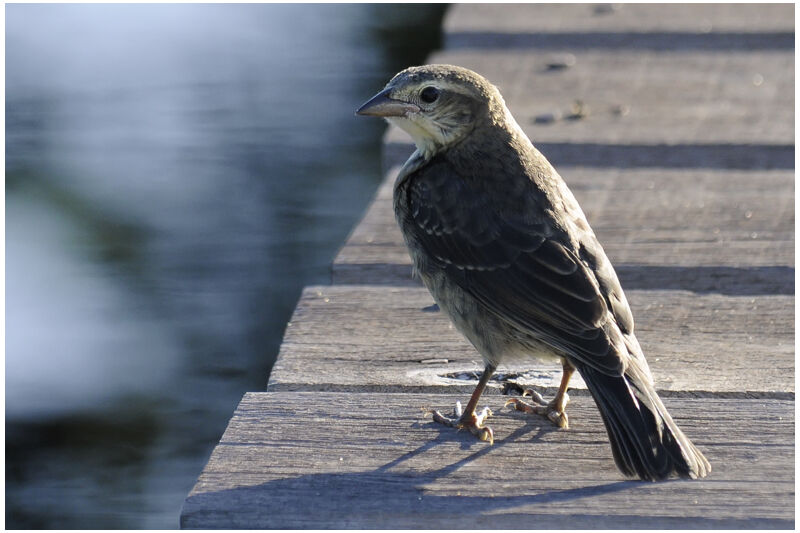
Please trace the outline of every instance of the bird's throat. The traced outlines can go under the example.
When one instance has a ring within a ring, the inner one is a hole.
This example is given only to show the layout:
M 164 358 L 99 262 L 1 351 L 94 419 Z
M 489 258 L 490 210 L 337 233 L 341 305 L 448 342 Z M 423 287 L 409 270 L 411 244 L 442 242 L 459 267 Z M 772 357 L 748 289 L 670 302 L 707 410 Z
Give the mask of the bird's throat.
M 427 159 L 436 154 L 441 148 L 443 139 L 437 139 L 435 135 L 430 132 L 414 121 L 404 117 L 390 117 L 386 119 L 391 123 L 399 127 L 411 136 L 420 154 Z

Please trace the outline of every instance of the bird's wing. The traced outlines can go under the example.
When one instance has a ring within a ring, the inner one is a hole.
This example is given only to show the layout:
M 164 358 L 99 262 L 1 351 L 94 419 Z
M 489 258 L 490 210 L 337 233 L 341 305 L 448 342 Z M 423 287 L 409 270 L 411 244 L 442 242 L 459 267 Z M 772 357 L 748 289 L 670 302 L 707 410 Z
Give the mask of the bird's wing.
M 409 218 L 405 228 L 438 266 L 444 269 L 453 281 L 492 311 L 524 334 L 528 333 L 601 372 L 620 373 L 625 365 L 623 341 L 620 334 L 633 327 L 630 311 L 616 277 L 594 235 L 589 232 L 588 246 L 575 246 L 558 238 L 552 224 L 547 222 L 535 196 L 527 190 L 503 199 L 513 209 L 504 209 L 496 199 L 498 194 L 496 186 L 493 193 L 460 176 L 449 163 L 437 158 L 408 177 L 405 209 Z M 613 326 L 618 314 L 619 328 Z

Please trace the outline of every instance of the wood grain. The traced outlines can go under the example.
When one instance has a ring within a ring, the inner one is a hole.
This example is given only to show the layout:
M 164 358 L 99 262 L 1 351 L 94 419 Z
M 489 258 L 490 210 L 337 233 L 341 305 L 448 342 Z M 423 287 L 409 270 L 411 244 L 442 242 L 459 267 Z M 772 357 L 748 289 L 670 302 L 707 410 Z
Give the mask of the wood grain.
M 269 390 L 343 390 L 362 391 L 445 390 L 452 387 L 464 394 L 470 392 L 478 378 L 468 374 L 482 371 L 481 357 L 451 325 L 443 313 L 422 310 L 434 302 L 424 288 L 361 286 L 306 287 L 288 325 L 281 350 L 270 377 Z M 794 392 L 794 297 L 785 295 L 747 296 L 700 295 L 683 291 L 646 291 L 627 291 L 636 322 L 636 332 L 661 391 L 684 392 L 695 395 L 713 393 L 763 395 Z M 561 374 L 559 366 L 523 360 L 505 363 L 500 369 L 500 377 L 523 386 L 536 386 L 551 394 L 557 389 Z M 586 388 L 577 376 L 572 383 L 574 389 Z
M 604 427 L 590 398 L 578 397 L 570 404 L 571 429 L 556 430 L 541 420 L 499 408 L 490 422 L 497 437 L 493 446 L 478 441 L 470 434 L 439 426 L 424 416 L 421 407 L 452 405 L 451 395 L 324 393 L 247 393 L 183 508 L 181 526 L 187 528 L 426 528 L 792 528 L 794 524 L 794 403 L 779 400 L 667 399 L 666 404 L 677 422 L 707 456 L 714 469 L 707 479 L 698 481 L 675 480 L 661 483 L 625 481 L 614 467 Z
M 710 34 L 725 32 L 794 31 L 794 10 L 791 4 L 752 3 L 748 4 L 614 4 L 512 4 L 455 4 L 448 10 L 444 23 L 445 34 L 489 31 L 506 33 L 523 32 L 556 32 L 563 33 L 582 32 L 589 33 L 601 31 L 620 32 L 691 32 Z

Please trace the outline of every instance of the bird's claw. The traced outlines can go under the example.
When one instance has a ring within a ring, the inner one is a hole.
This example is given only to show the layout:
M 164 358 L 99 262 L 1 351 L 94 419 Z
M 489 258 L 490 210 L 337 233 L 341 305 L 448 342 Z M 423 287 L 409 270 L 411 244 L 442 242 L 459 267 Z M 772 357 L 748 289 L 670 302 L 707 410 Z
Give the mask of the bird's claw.
M 543 405 L 547 403 L 545 399 L 536 391 L 532 389 L 525 389 L 522 393 L 522 397 L 530 396 L 532 400 L 538 404 Z
M 518 398 L 510 398 L 506 401 L 505 406 L 512 404 L 516 410 L 531 414 L 536 414 L 545 417 L 549 420 L 556 426 L 563 429 L 568 429 L 569 426 L 568 417 L 565 410 L 566 405 L 569 399 L 566 393 L 563 394 L 561 405 L 557 405 L 556 399 L 550 402 L 546 402 L 542 396 L 537 392 L 527 388 L 523 393 L 523 397 L 529 395 L 534 403 L 528 403 Z
M 441 424 L 458 429 L 466 428 L 480 440 L 493 444 L 493 430 L 489 427 L 483 425 L 484 421 L 494 413 L 487 407 L 486 407 L 478 413 L 473 413 L 469 416 L 464 415 L 460 402 L 457 402 L 454 411 L 454 417 L 446 417 L 437 410 L 429 410 L 434 421 Z

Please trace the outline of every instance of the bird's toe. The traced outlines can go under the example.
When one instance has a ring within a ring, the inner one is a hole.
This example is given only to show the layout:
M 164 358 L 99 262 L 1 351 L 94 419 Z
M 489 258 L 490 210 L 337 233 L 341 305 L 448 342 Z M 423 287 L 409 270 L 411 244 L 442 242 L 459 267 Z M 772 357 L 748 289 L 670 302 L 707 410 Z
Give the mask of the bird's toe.
M 474 435 L 480 440 L 493 444 L 493 430 L 488 426 L 484 425 L 485 420 L 493 414 L 489 407 L 484 407 L 479 413 L 462 413 L 461 402 L 457 402 L 454 411 L 454 417 L 447 417 L 437 410 L 429 410 L 435 422 L 458 429 L 464 428 Z
M 568 417 L 564 409 L 557 406 L 555 401 L 546 403 L 538 393 L 532 391 L 531 395 L 534 403 L 529 403 L 517 398 L 509 398 L 506 402 L 505 406 L 513 405 L 516 410 L 529 414 L 535 414 L 547 418 L 556 426 L 563 429 L 569 429 Z
M 550 409 L 547 413 L 547 417 L 553 424 L 562 429 L 568 429 L 569 427 L 568 417 L 565 411 L 560 412 L 554 409 Z

